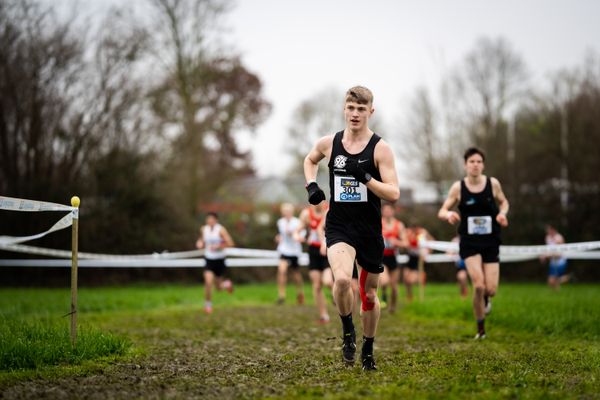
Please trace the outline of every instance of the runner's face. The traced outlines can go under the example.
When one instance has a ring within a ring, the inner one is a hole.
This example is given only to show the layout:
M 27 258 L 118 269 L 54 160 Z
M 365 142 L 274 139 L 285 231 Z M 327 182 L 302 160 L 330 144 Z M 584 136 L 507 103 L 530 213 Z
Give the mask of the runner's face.
M 393 207 L 387 205 L 382 208 L 382 216 L 385 218 L 392 218 L 394 215 L 394 211 Z
M 484 167 L 483 157 L 479 154 L 474 154 L 468 158 L 465 163 L 465 170 L 468 176 L 477 177 L 482 174 Z
M 206 224 L 212 227 L 213 226 L 215 226 L 217 222 L 217 220 L 214 216 L 210 215 L 206 217 Z
M 292 207 L 282 207 L 281 209 L 281 213 L 284 218 L 291 218 L 293 215 L 293 211 L 294 211 Z
M 359 131 L 367 127 L 369 119 L 374 110 L 370 105 L 361 104 L 354 102 L 346 102 L 344 110 L 345 119 L 346 125 L 350 130 L 355 131 Z

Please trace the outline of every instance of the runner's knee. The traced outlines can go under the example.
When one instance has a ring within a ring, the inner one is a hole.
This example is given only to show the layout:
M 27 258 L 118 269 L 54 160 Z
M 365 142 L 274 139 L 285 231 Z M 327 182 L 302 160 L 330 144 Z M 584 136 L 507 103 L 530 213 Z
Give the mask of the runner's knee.
M 496 292 L 496 287 L 489 287 L 487 288 L 486 289 L 486 295 L 491 297 L 495 296 Z
M 478 284 L 474 286 L 475 294 L 478 296 L 482 296 L 484 295 L 486 290 L 484 285 L 482 284 Z
M 350 289 L 351 283 L 351 279 L 347 277 L 341 277 L 335 280 L 335 285 L 339 291 L 346 291 Z

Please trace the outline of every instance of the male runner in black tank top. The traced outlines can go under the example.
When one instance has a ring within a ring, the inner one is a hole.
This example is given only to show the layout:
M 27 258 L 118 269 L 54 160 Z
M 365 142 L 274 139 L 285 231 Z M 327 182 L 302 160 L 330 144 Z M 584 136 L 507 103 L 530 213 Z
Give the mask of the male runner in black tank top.
M 438 218 L 448 221 L 452 225 L 460 221 L 458 232 L 460 236 L 460 258 L 465 260 L 466 267 L 474 288 L 473 307 L 475 316 L 477 320 L 478 332 L 474 339 L 485 339 L 485 328 L 484 324 L 485 316 L 491 309 L 491 302 L 488 298 L 494 296 L 497 290 L 499 279 L 499 262 L 500 230 L 508 225 L 507 215 L 509 208 L 509 203 L 503 192 L 499 182 L 496 178 L 486 177 L 483 173 L 485 156 L 482 150 L 475 148 L 468 148 L 464 155 L 466 176 L 463 180 L 455 182 L 450 189 L 447 198 L 438 213 Z M 460 214 L 449 210 L 457 204 Z
M 369 89 L 357 85 L 346 92 L 344 111 L 346 127 L 344 131 L 321 138 L 310 151 L 303 164 L 310 204 L 318 204 L 326 198 L 316 182 L 318 163 L 325 158 L 329 159 L 330 207 L 326 221 L 327 256 L 334 275 L 334 298 L 343 324 L 343 343 L 342 354 L 344 361 L 350 364 L 354 362 L 356 346 L 352 313 L 354 298 L 351 286 L 352 273 L 355 259 L 359 267 L 359 290 L 362 303 L 363 323 L 363 345 L 361 354 L 363 369 L 374 370 L 373 345 L 380 313 L 377 289 L 379 274 L 382 270 L 383 244 L 381 224 L 381 199 L 393 202 L 399 199 L 399 189 L 393 154 L 388 144 L 368 128 L 368 121 L 374 110 L 372 106 L 373 96 Z

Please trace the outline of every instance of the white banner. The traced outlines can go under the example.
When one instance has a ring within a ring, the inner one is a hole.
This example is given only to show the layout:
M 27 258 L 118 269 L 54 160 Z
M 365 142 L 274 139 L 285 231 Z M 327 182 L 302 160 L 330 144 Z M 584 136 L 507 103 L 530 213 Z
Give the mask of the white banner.
M 22 211 L 31 212 L 54 211 L 71 211 L 76 208 L 70 206 L 54 203 L 39 201 L 0 196 L 0 210 Z

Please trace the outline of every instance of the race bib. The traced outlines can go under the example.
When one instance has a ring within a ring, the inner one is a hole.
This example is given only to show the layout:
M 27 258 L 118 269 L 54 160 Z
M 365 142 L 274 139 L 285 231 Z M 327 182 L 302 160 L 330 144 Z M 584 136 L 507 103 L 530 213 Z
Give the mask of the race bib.
M 339 202 L 367 202 L 367 187 L 363 184 L 359 182 L 352 176 L 344 176 L 334 175 L 334 201 Z
M 486 235 L 492 233 L 492 220 L 491 216 L 472 216 L 468 218 L 468 234 L 473 235 Z

